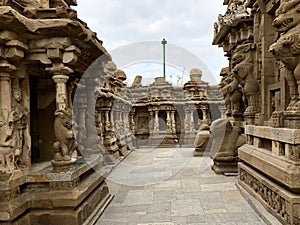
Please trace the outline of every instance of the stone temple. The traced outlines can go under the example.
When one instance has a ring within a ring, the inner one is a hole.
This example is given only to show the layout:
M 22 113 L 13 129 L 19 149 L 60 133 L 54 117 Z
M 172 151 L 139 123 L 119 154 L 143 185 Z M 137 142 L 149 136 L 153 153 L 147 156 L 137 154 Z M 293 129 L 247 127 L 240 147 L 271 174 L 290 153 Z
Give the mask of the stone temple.
M 299 136 L 300 108 L 299 95 L 300 55 L 299 40 L 300 29 L 299 0 L 276 0 L 272 1 L 266 0 L 224 0 L 223 4 L 228 6 L 225 15 L 219 15 L 218 20 L 214 26 L 215 32 L 213 44 L 223 48 L 229 61 L 228 68 L 223 68 L 221 85 L 227 110 L 226 115 L 234 128 L 239 129 L 246 138 L 245 144 L 238 147 L 235 152 L 236 159 L 232 158 L 232 162 L 238 160 L 238 183 L 253 196 L 277 218 L 284 224 L 300 224 L 300 161 Z M 222 169 L 226 169 L 225 164 L 229 162 L 224 160 Z M 225 149 L 228 143 L 223 143 L 221 149 Z M 226 149 L 226 154 L 230 156 L 230 149 Z M 215 164 L 219 162 L 216 156 Z
M 58 223 L 71 225 L 92 224 L 105 210 L 113 198 L 106 181 L 108 174 L 125 158 L 138 148 L 143 147 L 177 148 L 184 147 L 194 147 L 194 156 L 210 156 L 213 160 L 212 170 L 217 174 L 237 174 L 238 185 L 250 194 L 284 225 L 300 225 L 300 95 L 300 39 L 300 0 L 223 0 L 228 9 L 224 15 L 219 15 L 214 27 L 213 44 L 222 47 L 228 60 L 228 66 L 220 71 L 221 81 L 219 85 L 211 85 L 202 80 L 202 71 L 198 68 L 191 69 L 189 81 L 182 86 L 175 86 L 166 81 L 164 77 L 156 77 L 152 84 L 144 85 L 141 74 L 136 76 L 132 86 L 126 86 L 126 73 L 119 69 L 94 32 L 79 18 L 72 6 L 78 5 L 76 0 L 0 0 L 0 224 L 28 225 L 33 224 L 53 225 Z

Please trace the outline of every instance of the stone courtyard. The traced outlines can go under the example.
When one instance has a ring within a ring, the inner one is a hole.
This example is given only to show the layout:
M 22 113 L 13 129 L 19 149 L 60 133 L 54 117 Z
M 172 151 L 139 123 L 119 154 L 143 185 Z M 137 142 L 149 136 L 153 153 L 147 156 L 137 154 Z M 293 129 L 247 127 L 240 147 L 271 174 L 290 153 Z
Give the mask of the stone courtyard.
M 111 193 L 115 195 L 113 200 L 96 224 L 101 225 L 183 225 L 187 224 L 194 225 L 249 225 L 280 224 L 266 212 L 260 217 L 249 204 L 246 199 L 240 192 L 237 186 L 237 178 L 233 174 L 229 176 L 223 176 L 217 175 L 211 170 L 212 160 L 208 157 L 192 157 L 194 148 L 143 148 L 134 150 L 121 164 L 118 165 L 108 177 L 107 180 Z
M 227 9 L 225 14 L 216 15 L 212 44 L 222 48 L 229 64 L 220 70 L 221 81 L 217 86 L 202 80 L 202 70 L 195 65 L 189 69 L 189 80 L 180 86 L 174 86 L 163 77 L 156 77 L 152 84 L 143 84 L 141 75 L 137 75 L 132 85 L 127 85 L 127 74 L 119 67 L 96 34 L 79 18 L 74 8 L 77 4 L 77 0 L 0 0 L 0 225 L 60 225 L 127 224 L 131 225 L 218 224 L 226 225 L 269 224 L 300 225 L 300 23 L 300 0 L 223 0 Z

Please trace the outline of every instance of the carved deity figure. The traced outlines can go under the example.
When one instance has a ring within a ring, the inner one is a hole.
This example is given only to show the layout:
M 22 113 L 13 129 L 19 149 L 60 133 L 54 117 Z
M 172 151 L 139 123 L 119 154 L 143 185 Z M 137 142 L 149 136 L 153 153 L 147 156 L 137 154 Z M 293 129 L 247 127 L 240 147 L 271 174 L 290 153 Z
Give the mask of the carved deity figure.
M 55 153 L 55 161 L 76 161 L 78 154 L 77 149 L 78 151 L 78 146 L 75 140 L 73 131 L 72 130 L 72 114 L 70 109 L 66 110 L 59 109 L 61 110 L 56 110 L 55 114 L 54 129 L 55 136 L 57 140 L 53 145 Z
M 273 22 L 273 26 L 282 34 L 276 42 L 270 46 L 270 51 L 272 52 L 276 59 L 281 61 L 286 67 L 286 71 L 283 71 L 282 74 L 287 81 L 289 86 L 290 92 L 290 103 L 288 107 L 287 106 L 287 111 L 291 111 L 295 110 L 300 111 L 300 103 L 299 99 L 300 95 L 300 0 L 292 0 L 287 2 L 282 3 L 276 12 L 276 17 Z
M 21 102 L 22 98 L 22 93 L 20 88 L 14 88 L 13 91 L 14 103 L 13 101 L 14 119 L 14 127 L 13 131 L 14 141 L 14 149 L 16 160 L 16 162 L 15 162 L 18 167 L 22 167 L 26 166 L 26 159 L 25 161 L 26 156 L 24 155 L 26 150 L 29 146 L 26 146 L 25 134 L 25 130 L 27 127 L 27 109 L 25 109 Z
M 247 43 L 238 46 L 234 51 L 232 61 L 232 67 L 233 67 L 232 71 L 237 80 L 242 88 L 244 96 L 244 102 L 246 107 L 244 115 L 255 115 L 259 111 L 258 104 L 258 100 L 259 86 L 257 81 L 253 74 L 253 68 L 254 64 L 253 61 L 255 45 L 251 43 Z

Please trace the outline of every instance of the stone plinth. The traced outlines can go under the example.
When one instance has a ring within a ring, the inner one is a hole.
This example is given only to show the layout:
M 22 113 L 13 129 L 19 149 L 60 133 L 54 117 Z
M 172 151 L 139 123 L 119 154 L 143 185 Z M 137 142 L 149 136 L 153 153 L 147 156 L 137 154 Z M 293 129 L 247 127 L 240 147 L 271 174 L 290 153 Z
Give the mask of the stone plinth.
M 54 225 L 59 221 L 59 224 L 66 224 L 75 225 L 88 224 L 92 222 L 94 217 L 100 215 L 112 199 L 105 181 L 107 173 L 102 166 L 102 158 L 95 157 L 88 164 L 82 159 L 77 162 L 73 171 L 57 173 L 51 171 L 51 165 L 46 163 L 33 166 L 32 170 L 26 175 L 18 176 L 11 180 L 9 189 L 17 191 L 11 191 L 10 197 L 2 200 L 0 204 L 0 224 L 16 224 L 20 225 L 39 224 Z
M 252 195 L 263 204 L 265 208 L 277 218 L 285 225 L 291 225 L 300 224 L 300 194 L 295 194 L 284 188 L 271 180 L 266 176 L 255 170 L 243 163 L 239 163 L 239 178 L 238 183 Z
M 298 224 L 300 221 L 300 184 L 299 180 L 300 174 L 300 155 L 299 151 L 300 143 L 300 129 L 278 128 L 259 126 L 253 126 L 249 125 L 245 127 L 245 132 L 247 136 L 247 143 L 239 148 L 238 155 L 241 161 L 239 164 L 239 183 L 249 192 L 253 195 L 273 214 L 284 224 Z

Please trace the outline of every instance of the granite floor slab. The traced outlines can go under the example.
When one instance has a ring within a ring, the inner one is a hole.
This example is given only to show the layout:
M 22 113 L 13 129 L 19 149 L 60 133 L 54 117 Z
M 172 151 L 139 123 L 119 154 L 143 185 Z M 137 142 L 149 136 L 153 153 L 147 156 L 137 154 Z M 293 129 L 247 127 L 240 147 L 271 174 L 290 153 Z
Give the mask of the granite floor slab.
M 211 170 L 212 160 L 208 157 L 192 157 L 193 149 L 189 148 L 150 148 L 148 149 L 138 149 L 134 151 L 113 170 L 107 179 L 110 191 L 115 197 L 103 214 L 95 224 L 100 225 L 184 225 L 188 224 L 193 225 L 247 225 L 245 224 L 266 225 L 250 206 L 242 196 L 235 185 L 237 180 L 235 176 L 227 176 L 217 175 Z

